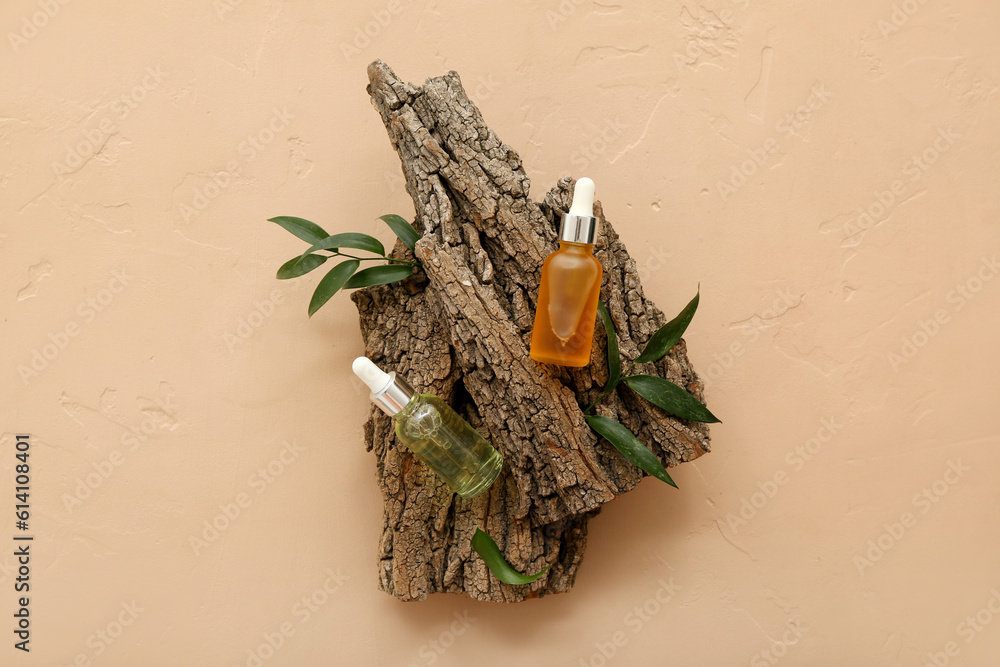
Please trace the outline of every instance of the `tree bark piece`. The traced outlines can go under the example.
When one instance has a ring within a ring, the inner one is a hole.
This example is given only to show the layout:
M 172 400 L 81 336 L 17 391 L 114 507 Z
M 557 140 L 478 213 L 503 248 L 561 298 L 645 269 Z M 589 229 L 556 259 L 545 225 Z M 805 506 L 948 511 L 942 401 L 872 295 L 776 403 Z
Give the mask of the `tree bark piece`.
M 571 589 L 585 549 L 588 520 L 607 502 L 635 487 L 645 474 L 587 427 L 582 413 L 607 381 L 606 336 L 598 325 L 590 365 L 580 370 L 537 364 L 528 355 L 542 262 L 557 246 L 558 219 L 572 201 L 572 181 L 563 178 L 539 204 L 528 198 L 529 182 L 517 153 L 497 137 L 468 98 L 455 71 L 417 87 L 400 81 L 384 62 L 369 65 L 369 93 L 399 156 L 416 212 L 415 226 L 421 236 L 414 253 L 397 241 L 393 257 L 419 260 L 423 266 L 404 282 L 354 291 L 368 357 L 387 370 L 395 370 L 421 392 L 437 394 L 454 407 L 505 456 L 504 471 L 488 492 L 472 500 L 461 499 L 396 441 L 391 420 L 374 407 L 365 428 L 366 447 L 376 455 L 378 480 L 385 502 L 383 534 L 379 546 L 380 588 L 403 600 L 421 599 L 434 592 L 465 593 L 476 599 L 512 602 Z M 635 264 L 597 203 L 594 211 L 600 222 L 595 253 L 605 269 L 600 293 L 615 323 L 623 356 L 629 360 L 667 319 L 644 297 Z M 596 413 L 618 419 L 646 443 L 667 467 L 691 460 L 709 450 L 708 426 L 673 417 L 632 394 L 623 384 L 598 405 Z M 549 573 L 528 586 L 509 586 L 496 580 L 470 546 L 477 525 L 491 535 L 514 568 L 531 574 L 552 563 Z M 702 398 L 702 388 L 682 341 L 662 360 L 636 369 L 667 378 Z

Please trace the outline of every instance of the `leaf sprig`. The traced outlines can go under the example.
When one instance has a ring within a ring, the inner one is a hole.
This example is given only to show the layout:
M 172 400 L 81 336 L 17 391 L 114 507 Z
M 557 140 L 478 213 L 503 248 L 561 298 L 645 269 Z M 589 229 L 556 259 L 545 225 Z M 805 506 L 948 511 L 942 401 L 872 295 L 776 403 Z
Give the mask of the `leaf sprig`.
M 617 334 L 609 312 L 603 302 L 599 302 L 598 311 L 607 335 L 609 377 L 604 387 L 592 403 L 583 412 L 589 426 L 613 445 L 628 460 L 649 474 L 672 486 L 678 488 L 658 458 L 627 428 L 615 419 L 592 414 L 592 410 L 602 398 L 613 391 L 622 382 L 637 394 L 669 413 L 688 420 L 709 423 L 720 422 L 705 406 L 686 390 L 663 378 L 644 374 L 629 375 L 635 365 L 660 360 L 673 348 L 683 335 L 697 310 L 701 290 L 677 316 L 654 333 L 634 361 L 622 372 Z
M 407 278 L 419 263 L 388 257 L 381 242 L 373 236 L 361 233 L 350 232 L 330 235 L 318 225 L 308 220 L 292 216 L 279 216 L 268 220 L 279 225 L 297 237 L 311 245 L 304 253 L 289 260 L 278 269 L 276 278 L 289 279 L 304 275 L 317 268 L 333 257 L 342 257 L 346 260 L 335 265 L 318 284 L 310 301 L 308 313 L 310 317 L 341 289 L 351 289 L 391 283 Z M 380 217 L 412 252 L 420 236 L 411 224 L 398 215 L 388 214 Z M 359 270 L 361 262 L 382 260 L 386 263 Z M 369 258 L 342 251 L 346 249 L 365 251 L 374 255 Z M 330 254 L 316 254 L 322 251 Z

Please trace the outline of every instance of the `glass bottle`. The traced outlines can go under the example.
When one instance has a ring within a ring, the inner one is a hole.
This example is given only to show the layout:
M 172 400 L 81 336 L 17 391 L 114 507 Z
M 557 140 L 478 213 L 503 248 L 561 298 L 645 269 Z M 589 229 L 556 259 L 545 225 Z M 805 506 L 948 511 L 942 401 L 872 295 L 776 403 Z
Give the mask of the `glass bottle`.
M 385 373 L 366 357 L 358 357 L 353 364 L 353 372 L 371 388 L 370 399 L 393 419 L 395 432 L 400 441 L 412 451 L 416 458 L 429 467 L 457 493 L 464 498 L 472 498 L 485 491 L 495 480 L 502 469 L 503 461 L 501 454 L 446 403 L 434 394 L 417 394 L 412 386 L 393 372 Z
M 603 270 L 593 251 L 597 220 L 593 215 L 594 183 L 590 178 L 580 178 L 575 185 L 573 201 L 569 212 L 563 216 L 559 238 L 560 249 L 549 255 L 543 264 L 530 349 L 530 357 L 536 361 L 571 367 L 582 367 L 589 364 Z

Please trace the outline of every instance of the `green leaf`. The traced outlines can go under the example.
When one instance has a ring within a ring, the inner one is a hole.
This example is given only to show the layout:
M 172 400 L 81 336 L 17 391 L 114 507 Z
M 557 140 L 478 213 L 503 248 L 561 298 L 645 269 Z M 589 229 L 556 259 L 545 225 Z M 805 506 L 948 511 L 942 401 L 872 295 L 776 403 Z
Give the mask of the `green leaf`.
M 365 250 L 385 257 L 385 249 L 381 242 L 377 239 L 369 235 L 361 233 L 349 232 L 332 235 L 311 246 L 304 254 L 308 254 L 318 250 L 335 250 L 342 247 Z
M 311 271 L 325 262 L 328 257 L 314 254 L 308 254 L 306 255 L 296 256 L 281 266 L 277 272 L 277 279 L 288 279 L 298 277 Z
M 336 292 L 340 290 L 356 270 L 361 263 L 357 260 L 348 260 L 339 264 L 329 271 L 317 286 L 311 299 L 308 311 L 310 317 L 333 296 Z
M 694 421 L 709 423 L 721 422 L 704 405 L 684 389 L 662 378 L 650 375 L 635 375 L 624 379 L 625 383 L 639 395 L 671 414 Z
M 691 321 L 698 306 L 700 295 L 700 287 L 696 295 L 676 317 L 656 331 L 646 344 L 640 355 L 636 358 L 635 363 L 644 363 L 661 359 L 680 340 Z
M 399 239 L 412 251 L 414 251 L 416 241 L 421 237 L 412 225 L 399 215 L 391 214 L 387 214 L 380 217 L 392 230 Z
M 523 585 L 533 582 L 545 574 L 551 566 L 547 564 L 540 572 L 534 575 L 524 575 L 515 570 L 504 558 L 495 542 L 489 535 L 477 527 L 471 542 L 473 547 L 486 563 L 491 572 L 502 582 L 513 585 Z
M 413 268 L 409 265 L 399 264 L 386 264 L 367 268 L 358 272 L 350 278 L 344 286 L 346 288 L 358 288 L 391 283 L 404 279 L 410 276 Z
M 279 216 L 268 220 L 281 226 L 299 238 L 311 244 L 319 243 L 330 235 L 318 225 L 307 220 L 301 218 L 290 216 Z
M 585 419 L 592 429 L 610 442 L 628 460 L 649 474 L 676 488 L 677 486 L 659 460 L 635 435 L 619 422 L 607 417 L 586 414 Z
M 619 381 L 621 374 L 621 363 L 617 337 L 613 322 L 609 313 L 603 301 L 599 301 L 598 306 L 598 312 L 604 325 L 607 336 L 607 348 L 609 375 L 608 381 L 601 393 L 606 394 L 613 390 Z

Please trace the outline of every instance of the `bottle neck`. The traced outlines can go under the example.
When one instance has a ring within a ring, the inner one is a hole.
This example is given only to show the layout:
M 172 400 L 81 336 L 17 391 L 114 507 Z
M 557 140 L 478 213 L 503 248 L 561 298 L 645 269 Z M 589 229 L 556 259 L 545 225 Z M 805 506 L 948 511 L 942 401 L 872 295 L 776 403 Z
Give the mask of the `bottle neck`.
M 584 243 L 561 240 L 559 242 L 561 252 L 562 251 L 578 254 L 592 254 L 594 248 L 593 244 Z
M 420 394 L 414 394 L 409 400 L 398 412 L 390 414 L 390 417 L 395 420 L 398 419 L 406 419 L 420 401 Z

